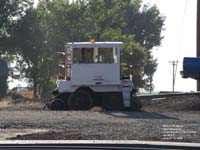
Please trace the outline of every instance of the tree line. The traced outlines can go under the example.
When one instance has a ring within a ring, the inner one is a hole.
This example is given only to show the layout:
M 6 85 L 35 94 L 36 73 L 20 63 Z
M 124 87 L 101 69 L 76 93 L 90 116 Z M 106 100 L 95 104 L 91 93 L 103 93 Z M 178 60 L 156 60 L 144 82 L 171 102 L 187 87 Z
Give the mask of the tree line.
M 16 66 L 10 70 L 9 75 L 12 77 L 17 79 L 22 78 L 27 80 L 34 88 L 34 95 L 37 96 L 39 94 L 46 96 L 49 90 L 55 87 L 56 75 L 56 67 L 57 61 L 56 52 L 63 50 L 66 43 L 73 41 L 87 41 L 92 37 L 96 39 L 96 41 L 124 41 L 124 46 L 122 52 L 121 68 L 123 75 L 133 74 L 133 82 L 137 88 L 144 88 L 151 91 L 153 90 L 153 76 L 156 70 L 157 64 L 157 60 L 152 57 L 152 49 L 161 45 L 162 38 L 161 33 L 163 29 L 165 18 L 161 14 L 156 6 L 151 6 L 145 5 L 142 7 L 142 0 L 126 0 L 122 1 L 114 0 L 75 0 L 71 1 L 67 0 L 39 0 L 37 7 L 34 7 L 34 0 L 15 0 L 9 1 L 5 0 L 1 0 L 0 9 L 0 58 L 5 60 L 8 62 L 15 62 Z M 39 91 L 35 90 L 39 87 Z

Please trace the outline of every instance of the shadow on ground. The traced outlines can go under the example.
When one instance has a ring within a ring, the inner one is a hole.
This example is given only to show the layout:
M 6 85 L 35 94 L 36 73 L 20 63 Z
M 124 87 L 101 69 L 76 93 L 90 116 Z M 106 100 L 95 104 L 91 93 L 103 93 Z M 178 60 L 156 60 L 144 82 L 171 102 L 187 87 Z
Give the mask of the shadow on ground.
M 108 111 L 110 112 L 102 112 L 108 115 L 110 115 L 117 118 L 125 118 L 140 119 L 171 119 L 180 120 L 177 118 L 173 117 L 157 113 L 149 112 L 143 112 L 145 111 L 137 112 L 114 112 Z

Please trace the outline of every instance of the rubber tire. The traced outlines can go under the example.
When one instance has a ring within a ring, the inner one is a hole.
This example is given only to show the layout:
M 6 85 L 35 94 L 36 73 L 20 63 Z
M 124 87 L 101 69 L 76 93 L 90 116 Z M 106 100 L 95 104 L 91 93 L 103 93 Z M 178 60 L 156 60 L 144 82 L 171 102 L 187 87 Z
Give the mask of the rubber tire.
M 122 93 L 118 92 L 111 92 L 109 93 L 104 93 L 102 97 L 102 107 L 107 110 L 123 110 L 123 102 Z
M 54 100 L 51 104 L 50 106 L 51 110 L 65 110 L 65 104 L 63 100 L 58 98 L 54 99 Z
M 69 109 L 74 110 L 89 110 L 94 106 L 94 102 L 91 94 L 85 90 L 80 90 L 76 91 L 77 92 L 71 94 L 68 99 L 68 105 Z

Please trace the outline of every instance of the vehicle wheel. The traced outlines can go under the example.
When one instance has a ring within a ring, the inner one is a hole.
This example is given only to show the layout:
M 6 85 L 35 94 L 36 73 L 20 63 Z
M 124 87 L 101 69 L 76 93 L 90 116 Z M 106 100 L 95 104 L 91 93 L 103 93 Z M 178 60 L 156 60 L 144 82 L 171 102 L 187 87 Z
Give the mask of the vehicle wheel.
M 107 110 L 123 110 L 123 101 L 122 94 L 118 92 L 115 92 L 111 93 L 107 93 L 103 94 L 102 101 L 102 107 Z
M 93 101 L 92 97 L 90 93 L 84 90 L 78 90 L 77 92 L 73 93 L 69 96 L 68 103 L 69 109 L 74 110 L 88 110 L 92 108 L 93 106 Z
M 50 110 L 65 110 L 65 104 L 63 100 L 58 98 L 56 98 L 51 104 L 50 108 L 52 109 Z
M 131 101 L 131 109 L 134 111 L 140 111 L 142 107 L 142 105 L 138 97 L 134 96 Z

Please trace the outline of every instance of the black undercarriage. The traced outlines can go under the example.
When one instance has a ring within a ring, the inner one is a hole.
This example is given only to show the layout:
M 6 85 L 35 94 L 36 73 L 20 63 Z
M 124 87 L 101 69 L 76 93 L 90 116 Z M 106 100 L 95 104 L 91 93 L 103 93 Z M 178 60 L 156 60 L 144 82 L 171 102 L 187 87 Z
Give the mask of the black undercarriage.
M 53 90 L 51 93 L 54 95 L 51 101 L 47 103 L 44 107 L 44 109 L 57 110 L 89 110 L 93 107 L 95 106 L 99 106 L 106 110 L 121 110 L 119 111 L 126 110 L 130 110 L 139 111 L 141 107 L 141 103 L 140 102 L 136 96 L 133 96 L 131 100 L 131 107 L 129 108 L 124 108 L 122 93 L 123 92 L 94 92 L 89 89 L 78 89 L 76 92 L 72 93 L 59 93 L 58 90 Z

